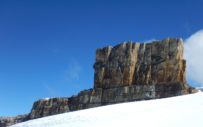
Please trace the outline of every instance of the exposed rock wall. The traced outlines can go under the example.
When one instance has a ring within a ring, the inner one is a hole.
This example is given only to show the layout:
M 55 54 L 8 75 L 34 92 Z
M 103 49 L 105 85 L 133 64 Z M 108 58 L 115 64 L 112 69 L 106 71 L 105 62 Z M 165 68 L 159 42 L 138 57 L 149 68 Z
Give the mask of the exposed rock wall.
M 161 41 L 154 41 L 153 43 L 149 43 L 145 44 L 128 42 L 120 44 L 114 47 L 108 46 L 101 49 L 97 49 L 96 54 L 96 61 L 94 65 L 94 88 L 92 89 L 81 91 L 78 95 L 67 98 L 61 98 L 43 99 L 35 102 L 32 109 L 30 114 L 24 119 L 20 118 L 19 122 L 21 122 L 30 119 L 34 119 L 46 116 L 53 115 L 66 112 L 73 111 L 111 104 L 133 101 L 153 99 L 181 95 L 196 92 L 196 90 L 188 86 L 186 80 L 186 62 L 183 58 L 183 52 L 184 48 L 182 39 L 172 39 L 168 38 Z M 13 118 L 5 122 L 0 119 L 0 127 L 4 127 L 6 125 L 10 125 L 18 122 L 18 118 Z
M 138 85 L 147 85 L 170 84 L 179 83 L 186 84 L 185 73 L 186 63 L 183 57 L 183 41 L 180 39 L 166 39 L 161 41 L 156 41 L 152 43 L 142 44 L 129 42 L 120 44 L 114 47 L 110 47 L 110 46 L 97 50 L 96 55 L 96 61 L 94 65 L 95 73 L 94 88 L 111 88 L 123 86 Z
M 70 111 L 75 111 L 77 110 L 89 108 L 101 106 L 102 93 L 102 89 L 98 88 L 99 89 L 92 89 L 81 91 L 77 96 L 73 96 L 69 98 L 69 103 L 70 103 L 69 107 Z
M 57 114 L 67 112 L 69 111 L 68 100 L 68 98 L 53 98 L 49 99 L 43 99 L 39 100 L 34 103 L 29 117 L 31 118 L 29 119 L 32 119 L 48 116 Z
M 109 46 L 104 48 L 96 50 L 96 61 L 94 65 L 95 72 L 94 81 L 94 88 L 112 89 L 116 87 L 133 86 L 133 85 L 142 87 L 144 85 L 151 87 L 154 86 L 155 97 L 152 98 L 158 98 L 174 96 L 182 94 L 187 93 L 188 87 L 186 80 L 186 62 L 183 58 L 183 52 L 184 48 L 182 39 L 168 39 L 170 38 L 159 41 L 155 41 L 152 43 L 143 44 L 139 43 L 135 43 L 129 42 L 120 44 L 114 47 Z
M 29 120 L 29 115 L 27 114 L 25 115 L 19 115 L 15 117 L 0 117 L 0 127 L 5 127 L 10 126 L 17 123 L 23 122 Z

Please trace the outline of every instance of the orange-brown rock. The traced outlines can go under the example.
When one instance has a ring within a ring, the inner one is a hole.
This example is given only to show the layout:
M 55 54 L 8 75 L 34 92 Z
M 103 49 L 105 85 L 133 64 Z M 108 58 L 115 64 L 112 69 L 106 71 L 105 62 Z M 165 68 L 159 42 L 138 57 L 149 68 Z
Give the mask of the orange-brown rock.
M 151 43 L 143 44 L 139 43 L 127 42 L 120 44 L 114 47 L 109 46 L 96 51 L 96 61 L 94 65 L 95 72 L 94 83 L 94 88 L 111 88 L 123 86 L 138 85 L 152 85 L 169 84 L 180 83 L 186 85 L 186 74 L 185 76 L 186 63 L 183 57 L 183 52 L 184 48 L 182 39 L 168 39 L 170 38 L 159 41 L 155 41 Z

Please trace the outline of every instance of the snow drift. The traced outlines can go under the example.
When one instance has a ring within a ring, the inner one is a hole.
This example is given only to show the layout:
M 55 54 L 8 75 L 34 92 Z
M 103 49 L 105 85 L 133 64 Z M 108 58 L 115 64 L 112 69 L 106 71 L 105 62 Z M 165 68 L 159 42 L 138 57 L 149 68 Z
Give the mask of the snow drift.
M 95 108 L 78 111 L 52 116 L 42 118 L 28 121 L 23 123 L 20 123 L 10 127 L 116 127 L 124 127 L 122 126 L 131 127 L 136 127 L 134 126 L 143 127 L 199 127 L 203 127 L 203 121 L 202 123 L 203 113 L 203 92 L 197 92 L 199 93 L 187 95 L 162 99 L 134 102 L 125 103 L 112 105 Z

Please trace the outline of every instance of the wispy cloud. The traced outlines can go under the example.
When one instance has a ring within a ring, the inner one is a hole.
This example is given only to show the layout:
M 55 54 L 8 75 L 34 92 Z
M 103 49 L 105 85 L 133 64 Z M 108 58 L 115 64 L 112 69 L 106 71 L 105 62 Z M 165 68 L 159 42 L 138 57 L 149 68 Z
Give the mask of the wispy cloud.
M 66 81 L 80 80 L 78 79 L 80 79 L 80 75 L 82 70 L 82 66 L 81 65 L 77 60 L 73 59 L 69 60 L 69 61 L 66 72 L 65 73 L 65 77 Z
M 57 92 L 56 91 L 52 86 L 45 82 L 44 84 L 43 82 L 43 86 L 44 88 L 47 92 L 49 96 L 53 97 L 57 95 Z
M 203 71 L 203 30 L 201 30 L 195 33 L 185 40 L 185 57 L 187 61 L 187 79 L 191 80 L 200 84 L 203 86 L 203 79 L 202 75 Z

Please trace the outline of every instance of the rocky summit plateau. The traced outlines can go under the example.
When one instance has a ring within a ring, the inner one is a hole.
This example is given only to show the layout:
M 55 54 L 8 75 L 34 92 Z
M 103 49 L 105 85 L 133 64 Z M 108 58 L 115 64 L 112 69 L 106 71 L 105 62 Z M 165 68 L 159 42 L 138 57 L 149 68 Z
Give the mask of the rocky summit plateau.
M 169 38 L 159 41 L 154 41 L 150 43 L 126 42 L 117 45 L 113 47 L 109 46 L 96 50 L 96 60 L 94 64 L 94 87 L 88 90 L 84 90 L 75 95 L 71 97 L 58 98 L 42 99 L 34 102 L 31 112 L 25 115 L 21 115 L 14 117 L 4 117 L 0 118 L 0 127 L 4 127 L 29 120 L 43 117 L 52 115 L 84 109 L 101 106 L 118 103 L 162 98 L 175 96 L 193 93 L 197 91 L 197 90 L 190 86 L 188 84 L 186 80 L 186 61 L 183 57 L 184 49 L 184 44 L 182 39 L 176 38 Z

